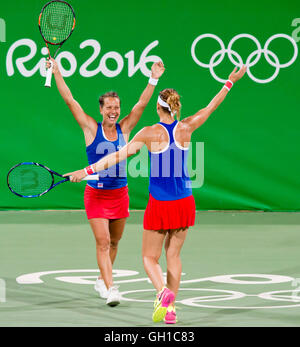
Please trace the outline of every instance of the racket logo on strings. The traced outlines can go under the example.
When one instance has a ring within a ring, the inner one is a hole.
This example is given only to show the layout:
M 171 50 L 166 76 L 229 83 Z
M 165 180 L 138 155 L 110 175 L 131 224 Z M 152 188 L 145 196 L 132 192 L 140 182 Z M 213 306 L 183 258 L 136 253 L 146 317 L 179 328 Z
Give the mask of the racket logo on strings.
M 7 185 L 11 192 L 20 197 L 26 198 L 30 198 L 39 197 L 45 194 L 55 187 L 61 184 L 61 183 L 70 182 L 70 177 L 66 177 L 56 172 L 41 164 L 33 162 L 24 162 L 16 165 L 9 170 L 7 177 Z M 87 175 L 83 180 L 99 180 L 99 174 Z M 55 177 L 57 177 L 61 180 L 55 182 Z
M 73 31 L 75 26 L 75 14 L 73 9 L 70 4 L 65 1 L 59 0 L 54 0 L 45 4 L 40 13 L 38 23 L 40 32 L 48 50 L 48 54 L 50 65 L 47 71 L 46 78 L 45 87 L 51 87 L 51 80 L 52 76 L 53 64 L 51 60 L 50 61 L 51 56 L 55 58 L 63 43 L 69 38 Z M 55 52 L 51 55 L 49 46 L 58 46 Z
M 37 188 L 39 183 L 38 178 L 38 176 L 36 172 L 29 170 L 25 169 L 20 171 L 20 175 L 21 187 L 22 190 L 26 191 Z
M 65 28 L 67 20 L 67 15 L 64 15 L 62 19 L 60 17 L 60 21 L 63 23 L 60 25 L 59 25 L 51 18 L 53 17 L 51 13 L 47 16 L 47 21 L 46 19 L 47 25 L 49 30 L 63 30 Z M 53 37 L 53 39 L 54 39 L 56 40 L 57 39 Z

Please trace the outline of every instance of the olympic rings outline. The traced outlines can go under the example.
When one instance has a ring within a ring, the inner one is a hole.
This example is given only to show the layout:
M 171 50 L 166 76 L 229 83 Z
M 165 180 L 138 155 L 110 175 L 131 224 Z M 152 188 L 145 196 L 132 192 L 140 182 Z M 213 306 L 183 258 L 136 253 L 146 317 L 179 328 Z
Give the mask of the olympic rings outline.
M 175 302 L 191 307 L 219 309 L 253 310 L 262 309 L 274 309 L 291 308 L 300 307 L 300 298 L 294 294 L 299 293 L 300 290 L 283 290 L 267 292 L 252 295 L 237 291 L 220 289 L 194 288 L 180 288 L 180 291 L 187 291 L 214 292 L 219 294 L 211 296 L 197 297 L 193 297 L 186 299 L 178 300 Z M 243 299 L 252 296 L 257 297 L 264 300 L 286 302 L 293 302 L 294 304 L 285 305 L 265 306 L 260 305 L 254 306 L 236 306 L 230 305 L 230 306 L 211 304 L 207 304 L 205 303 L 221 302 L 226 301 Z M 138 299 L 125 297 L 125 295 L 136 293 L 149 292 L 155 292 L 155 289 L 139 289 L 135 290 L 120 292 L 121 298 L 122 301 L 143 303 L 153 303 L 153 300 L 145 299 Z M 277 294 L 292 292 L 292 296 L 276 296 Z
M 295 41 L 292 37 L 285 34 L 276 34 L 270 37 L 266 42 L 263 48 L 258 40 L 252 35 L 244 33 L 246 34 L 239 34 L 232 38 L 228 45 L 227 50 L 222 40 L 217 36 L 213 34 L 203 34 L 198 36 L 193 42 L 191 48 L 191 55 L 196 64 L 205 68 L 209 68 L 210 72 L 214 79 L 221 83 L 225 83 L 227 79 L 223 79 L 217 76 L 213 68 L 221 63 L 227 53 L 229 60 L 236 66 L 241 67 L 244 63 L 241 56 L 237 52 L 232 49 L 234 42 L 242 38 L 247 38 L 253 41 L 258 48 L 249 55 L 245 63 L 247 67 L 247 74 L 252 80 L 258 83 L 269 83 L 277 77 L 281 68 L 285 68 L 293 64 L 298 55 L 298 47 Z M 196 57 L 195 50 L 196 46 L 200 40 L 205 38 L 211 38 L 216 40 L 220 45 L 221 49 L 213 54 L 208 64 L 202 62 Z M 281 64 L 276 54 L 268 49 L 271 42 L 278 38 L 284 38 L 292 43 L 294 50 L 293 57 L 286 63 Z M 269 64 L 275 68 L 275 72 L 271 77 L 264 79 L 258 79 L 251 73 L 250 68 L 255 65 L 261 57 L 262 53 Z M 270 56 L 274 59 L 275 63 L 268 57 Z M 256 55 L 255 59 L 251 62 L 252 58 Z M 216 59 L 219 54 L 221 56 L 216 60 Z M 237 62 L 233 57 L 234 55 L 237 60 Z

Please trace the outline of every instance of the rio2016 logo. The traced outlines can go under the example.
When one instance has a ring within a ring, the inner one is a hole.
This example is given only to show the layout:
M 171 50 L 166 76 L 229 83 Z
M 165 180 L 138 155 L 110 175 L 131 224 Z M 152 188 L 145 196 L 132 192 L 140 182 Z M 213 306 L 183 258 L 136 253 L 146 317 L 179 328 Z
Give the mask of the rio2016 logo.
M 228 274 L 198 278 L 189 279 L 185 279 L 186 274 L 183 272 L 177 301 L 176 302 L 186 306 L 219 309 L 257 309 L 261 310 L 270 309 L 294 308 L 300 306 L 300 278 L 296 279 L 288 276 L 272 274 Z M 132 270 L 122 270 L 113 270 L 114 283 L 119 285 L 124 288 L 125 284 L 128 289 L 120 292 L 122 301 L 141 303 L 153 303 L 153 300 L 148 299 L 150 291 L 152 299 L 156 289 L 149 288 L 150 282 L 149 278 L 145 277 L 137 277 L 139 272 Z M 16 279 L 17 283 L 24 285 L 28 285 L 43 284 L 44 282 L 41 278 L 47 276 L 55 276 L 55 280 L 75 285 L 94 285 L 99 274 L 99 270 L 91 269 L 73 270 L 65 270 L 49 271 L 25 274 L 20 276 Z M 141 298 L 141 293 L 144 293 L 145 298 Z M 279 284 L 281 288 L 278 290 Z
M 6 284 L 5 280 L 4 280 L 0 278 L 0 303 L 5 303 L 6 301 Z
M 90 47 L 93 49 L 92 55 L 80 66 L 79 71 L 80 75 L 84 77 L 92 77 L 101 73 L 105 76 L 110 78 L 118 76 L 123 71 L 125 58 L 127 59 L 128 73 L 128 77 L 132 77 L 139 69 L 145 76 L 150 76 L 151 71 L 147 67 L 146 63 L 156 62 L 161 60 L 161 58 L 155 55 L 148 55 L 151 50 L 156 47 L 159 43 L 157 40 L 149 44 L 143 51 L 137 63 L 136 61 L 135 52 L 131 50 L 125 54 L 124 59 L 120 53 L 113 51 L 105 53 L 100 59 L 101 44 L 97 40 L 89 39 L 82 42 L 79 47 L 83 49 Z M 25 67 L 24 63 L 26 63 L 35 57 L 37 53 L 37 45 L 33 40 L 25 38 L 27 39 L 21 39 L 12 44 L 8 50 L 6 58 L 6 65 L 7 75 L 10 76 L 14 75 L 15 71 L 13 58 L 16 50 L 20 47 L 28 47 L 30 51 L 26 56 L 15 59 L 15 64 L 20 74 L 26 77 L 32 77 L 38 70 L 42 76 L 46 77 L 45 56 L 49 55 L 46 47 L 41 48 L 41 53 L 43 56 L 33 68 L 29 70 Z M 63 51 L 57 55 L 56 60 L 64 77 L 69 77 L 73 75 L 77 69 L 77 59 L 70 51 Z M 108 68 L 107 60 L 113 60 L 116 64 L 116 68 L 112 69 Z M 99 62 L 98 67 L 92 71 L 88 69 L 90 65 L 98 60 Z M 68 61 L 69 65 L 69 69 L 64 68 L 61 63 L 62 59 Z
M 268 38 L 263 46 L 257 38 L 252 35 L 244 33 L 233 37 L 226 48 L 224 43 L 221 38 L 216 35 L 210 33 L 202 34 L 193 40 L 190 53 L 195 63 L 201 67 L 208 69 L 214 79 L 221 83 L 225 83 L 227 78 L 217 76 L 214 70 L 223 60 L 226 54 L 233 65 L 236 66 L 247 65 L 247 74 L 254 82 L 263 84 L 271 82 L 278 76 L 280 69 L 289 67 L 294 63 L 298 56 L 298 49 L 297 44 L 300 40 L 300 18 L 295 18 L 290 25 L 295 28 L 291 36 L 284 34 L 275 34 Z M 146 63 L 152 63 L 163 59 L 156 55 L 149 55 L 151 50 L 159 45 L 159 41 L 155 40 L 146 46 L 139 58 L 136 57 L 134 50 L 130 50 L 123 56 L 119 53 L 115 51 L 107 52 L 100 57 L 100 53 L 102 48 L 100 43 L 94 39 L 88 39 L 80 43 L 79 48 L 83 50 L 88 47 L 92 48 L 92 54 L 79 68 L 79 74 L 83 77 L 89 78 L 101 74 L 107 77 L 112 78 L 120 75 L 127 63 L 128 77 L 132 77 L 139 69 L 143 75 L 149 76 L 151 72 L 147 67 Z M 45 57 L 48 53 L 45 46 L 40 51 L 42 56 L 32 69 L 28 69 L 24 64 L 33 59 L 37 54 L 37 45 L 33 40 L 26 38 L 15 41 L 9 48 L 6 57 L 6 70 L 8 76 L 14 76 L 16 67 L 20 74 L 26 77 L 32 77 L 38 70 L 41 76 L 46 76 Z M 63 76 L 68 77 L 72 76 L 77 70 L 77 60 L 74 54 L 68 51 L 62 51 L 56 58 Z M 285 62 L 281 62 L 276 53 L 269 49 L 270 42 L 281 38 L 288 41 L 292 46 L 293 51 L 289 60 Z M 213 54 L 208 62 L 203 62 L 196 52 L 197 47 L 204 38 L 209 38 L 214 40 L 220 45 L 220 49 Z M 240 53 L 233 49 L 234 42 L 241 39 L 248 39 L 255 43 L 256 49 L 243 61 Z M 255 66 L 262 57 L 275 69 L 273 74 L 263 79 L 257 78 L 252 71 L 253 66 Z M 0 18 L 0 42 L 6 42 L 6 26 L 4 20 Z M 26 56 L 14 58 L 19 47 L 29 47 L 29 52 Z M 68 61 L 69 69 L 65 68 L 61 63 L 62 59 Z M 114 61 L 116 68 L 111 68 L 107 61 Z M 98 66 L 93 69 L 89 69 L 90 65 L 94 66 L 98 61 Z

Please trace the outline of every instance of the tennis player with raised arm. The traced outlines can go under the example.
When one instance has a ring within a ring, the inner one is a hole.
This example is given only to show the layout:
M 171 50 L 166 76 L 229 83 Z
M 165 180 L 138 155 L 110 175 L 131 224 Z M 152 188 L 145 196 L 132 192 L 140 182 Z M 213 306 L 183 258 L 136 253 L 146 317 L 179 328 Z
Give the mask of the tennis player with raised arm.
M 78 182 L 86 176 L 91 171 L 100 172 L 124 160 L 128 157 L 138 152 L 144 144 L 148 147 L 151 164 L 149 191 L 149 200 L 144 216 L 144 226 L 142 252 L 144 267 L 146 272 L 157 291 L 152 318 L 155 323 L 164 319 L 167 324 L 176 323 L 175 299 L 179 289 L 182 269 L 180 253 L 190 226 L 194 225 L 195 219 L 195 203 L 192 193 L 191 182 L 187 172 L 187 155 L 192 133 L 201 126 L 223 101 L 231 88 L 246 72 L 246 67 L 242 66 L 238 72 L 236 67 L 230 75 L 229 79 L 219 92 L 205 108 L 199 110 L 196 114 L 179 121 L 181 104 L 179 94 L 173 89 L 166 89 L 160 92 L 156 108 L 160 122 L 152 126 L 146 127 L 136 134 L 129 144 L 119 151 L 109 155 L 87 168 L 66 174 L 72 176 L 72 182 Z M 162 271 L 159 262 L 164 241 L 167 261 L 167 282 L 165 285 Z M 173 118 L 177 113 L 177 121 Z
M 122 236 L 127 218 L 129 214 L 129 201 L 126 172 L 126 162 L 125 157 L 123 162 L 115 165 L 109 169 L 101 172 L 99 181 L 87 181 L 84 198 L 86 213 L 96 241 L 96 252 L 100 275 L 95 284 L 95 290 L 99 292 L 100 297 L 105 298 L 108 305 L 113 306 L 120 304 L 120 298 L 118 287 L 113 285 L 112 266 L 117 254 L 118 244 Z M 131 132 L 138 122 L 154 91 L 155 87 L 165 68 L 161 61 L 153 64 L 151 68 L 151 76 L 145 89 L 129 114 L 118 122 L 121 112 L 119 95 L 115 92 L 108 92 L 99 97 L 100 111 L 103 118 L 102 122 L 98 122 L 86 113 L 75 99 L 65 82 L 54 59 L 51 59 L 53 66 L 53 72 L 58 90 L 81 128 L 84 135 L 88 160 L 89 164 L 96 162 L 108 154 L 118 151 L 122 148 L 126 148 Z M 51 64 L 47 62 L 47 68 Z

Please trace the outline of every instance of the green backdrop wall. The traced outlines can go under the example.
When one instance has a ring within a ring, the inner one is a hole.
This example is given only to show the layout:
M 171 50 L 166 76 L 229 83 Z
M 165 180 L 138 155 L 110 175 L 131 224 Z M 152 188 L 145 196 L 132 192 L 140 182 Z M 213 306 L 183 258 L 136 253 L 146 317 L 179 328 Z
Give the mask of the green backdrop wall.
M 159 90 L 168 87 L 176 88 L 182 97 L 182 117 L 189 116 L 208 104 L 221 87 L 234 65 L 231 60 L 250 64 L 249 71 L 241 81 L 235 85 L 224 102 L 206 123 L 193 134 L 192 168 L 196 172 L 194 194 L 198 210 L 216 209 L 269 210 L 300 210 L 300 165 L 299 161 L 300 141 L 300 92 L 299 83 L 300 69 L 298 47 L 300 36 L 300 1 L 255 1 L 243 3 L 239 1 L 174 1 L 158 0 L 148 1 L 116 0 L 112 2 L 89 0 L 71 0 L 77 20 L 74 32 L 58 57 L 63 67 L 66 81 L 74 95 L 88 114 L 100 121 L 97 97 L 108 90 L 117 90 L 122 100 L 121 118 L 128 114 L 146 85 L 152 61 L 160 57 L 165 63 L 166 71 L 132 136 L 143 127 L 157 121 L 155 106 Z M 22 161 L 37 161 L 61 173 L 81 168 L 87 163 L 82 132 L 58 93 L 54 83 L 51 89 L 44 88 L 44 70 L 42 62 L 45 56 L 44 45 L 38 30 L 37 19 L 44 1 L 16 1 L 0 3 L 0 44 L 1 116 L 0 135 L 1 151 L 0 174 L 0 209 L 72 209 L 83 208 L 83 192 L 85 184 L 65 184 L 38 199 L 21 199 L 10 193 L 6 185 L 6 175 L 10 167 Z M 131 209 L 145 209 L 148 193 L 148 178 L 129 176 L 130 205 Z M 135 160 L 143 176 L 148 172 Z

